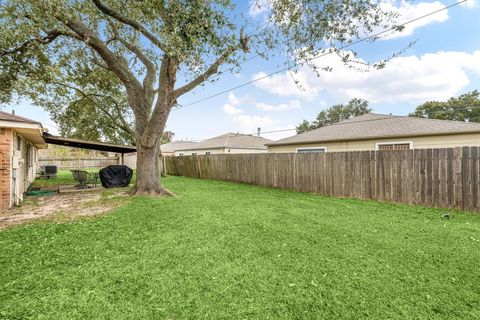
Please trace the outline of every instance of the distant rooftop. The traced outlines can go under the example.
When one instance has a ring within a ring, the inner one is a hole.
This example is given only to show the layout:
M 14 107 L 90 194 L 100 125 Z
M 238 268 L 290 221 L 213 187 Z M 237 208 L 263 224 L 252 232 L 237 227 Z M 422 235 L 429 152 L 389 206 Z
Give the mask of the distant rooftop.
M 180 141 L 173 141 L 169 143 L 163 144 L 160 147 L 161 152 L 166 153 L 172 153 L 176 151 L 177 150 L 193 147 L 198 144 L 198 142 L 188 141 L 182 141 L 178 140 Z
M 205 140 L 191 146 L 176 150 L 177 151 L 192 150 L 205 149 L 228 148 L 251 149 L 267 150 L 266 144 L 272 142 L 272 140 L 252 135 L 241 134 L 235 133 L 228 133 L 209 139 Z
M 17 122 L 28 123 L 37 124 L 41 125 L 41 123 L 37 121 L 32 120 L 27 118 L 22 117 L 8 112 L 0 111 L 0 121 L 8 121 Z
M 404 116 L 387 115 L 381 114 L 369 113 L 367 114 L 342 121 L 338 123 L 326 126 L 307 132 L 273 142 L 267 144 L 269 146 L 284 145 L 304 143 L 328 142 L 341 141 L 360 140 L 382 138 L 392 138 L 435 135 L 469 133 L 480 132 L 480 123 L 420 118 Z

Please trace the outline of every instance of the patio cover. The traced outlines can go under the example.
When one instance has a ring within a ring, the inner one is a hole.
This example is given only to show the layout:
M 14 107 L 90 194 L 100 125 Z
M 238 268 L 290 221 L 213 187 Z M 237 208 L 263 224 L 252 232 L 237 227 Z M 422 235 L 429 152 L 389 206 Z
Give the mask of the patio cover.
M 119 153 L 123 154 L 136 152 L 136 147 L 131 145 L 120 145 L 100 142 L 83 140 L 79 139 L 56 136 L 47 133 L 43 133 L 43 137 L 46 143 L 65 146 L 95 150 L 111 152 Z

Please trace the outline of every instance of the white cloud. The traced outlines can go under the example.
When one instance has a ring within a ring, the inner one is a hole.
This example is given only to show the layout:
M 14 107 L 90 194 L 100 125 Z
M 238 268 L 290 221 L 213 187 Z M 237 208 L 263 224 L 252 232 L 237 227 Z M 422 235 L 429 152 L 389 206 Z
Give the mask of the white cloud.
M 297 78 L 305 88 L 304 92 L 299 90 L 289 74 L 283 73 L 258 81 L 256 86 L 269 92 L 282 96 L 294 96 L 301 97 L 311 100 L 316 98 L 322 90 L 345 101 L 355 97 L 366 99 L 372 102 L 421 102 L 427 100 L 444 100 L 461 92 L 470 82 L 470 77 L 473 73 L 480 77 L 480 50 L 472 53 L 452 51 L 444 52 L 428 53 L 418 57 L 414 55 L 394 58 L 387 63 L 384 69 L 359 72 L 345 65 L 337 55 L 327 55 L 313 62 L 319 67 L 329 66 L 333 68 L 333 72 L 323 72 L 319 78 L 309 67 L 301 67 Z M 264 73 L 253 75 L 253 79 L 257 78 Z
M 471 9 L 471 8 L 475 8 L 477 4 L 477 0 L 468 0 L 468 1 L 461 3 L 461 6 Z
M 383 1 L 380 5 L 382 9 L 388 12 L 394 12 L 398 14 L 397 23 L 400 24 L 417 18 L 438 10 L 445 8 L 446 6 L 438 1 L 430 2 L 424 2 L 412 3 L 404 0 L 398 1 L 392 0 L 390 1 Z M 437 22 L 444 22 L 449 18 L 447 9 L 428 16 L 406 25 L 404 29 L 400 32 L 395 32 L 389 33 L 383 36 L 382 39 L 393 39 L 412 35 L 416 29 Z
M 264 103 L 256 103 L 256 107 L 259 109 L 266 111 L 282 111 L 296 109 L 300 109 L 301 106 L 299 101 L 297 100 L 292 100 L 288 103 L 285 103 L 276 105 L 272 105 Z
M 230 92 L 228 96 L 228 100 L 229 104 L 233 105 L 234 106 L 238 105 L 240 103 L 240 99 L 232 92 Z
M 244 133 L 248 133 L 252 134 L 256 132 L 259 127 L 264 131 L 276 130 L 279 121 L 278 120 L 267 115 L 262 116 L 251 114 L 245 114 L 244 110 L 238 106 L 243 104 L 254 105 L 260 105 L 254 102 L 253 99 L 248 96 L 238 97 L 230 91 L 227 102 L 223 106 L 224 113 L 231 117 L 232 124 L 236 127 L 231 131 L 238 131 Z M 276 108 L 274 107 L 286 108 L 284 107 L 293 108 L 297 108 L 300 106 L 300 102 L 296 100 L 293 100 L 284 106 L 280 105 L 274 106 L 270 106 L 266 104 L 261 104 L 262 107 L 269 109 L 269 107 Z
M 249 12 L 250 16 L 255 17 L 259 15 L 263 14 L 271 10 L 271 5 L 269 0 L 250 0 L 249 3 Z
M 239 108 L 234 107 L 238 105 L 241 103 L 240 97 L 239 99 L 233 92 L 230 92 L 228 96 L 228 103 L 227 103 L 223 106 L 223 110 L 226 114 L 231 115 L 238 115 L 244 112 L 243 111 L 243 110 Z
M 304 98 L 305 100 L 310 101 L 318 95 L 321 89 L 311 85 L 307 78 L 309 76 L 307 73 L 299 72 L 293 76 L 289 74 L 277 74 L 266 78 L 256 82 L 256 86 L 269 92 L 282 96 L 294 96 Z M 251 80 L 254 80 L 265 77 L 267 74 L 264 72 L 260 72 L 253 75 Z M 301 88 L 294 82 L 293 77 L 301 86 Z
M 379 4 L 382 9 L 386 12 L 392 12 L 398 14 L 397 23 L 403 23 L 425 15 L 445 8 L 446 6 L 439 1 L 427 2 L 426 1 L 414 3 L 406 0 L 382 0 Z M 444 10 L 428 16 L 406 25 L 403 31 L 399 32 L 394 32 L 384 35 L 381 39 L 391 39 L 409 36 L 413 34 L 416 29 L 433 23 L 446 21 L 449 17 L 448 10 Z M 273 0 L 249 0 L 249 12 L 250 16 L 255 17 L 259 16 L 271 11 Z M 469 0 L 461 4 L 466 7 L 471 8 L 475 6 L 477 0 Z M 381 31 L 381 29 L 373 31 L 375 32 Z
M 276 123 L 276 120 L 268 116 L 244 115 L 236 115 L 232 117 L 232 122 L 236 125 L 241 128 L 242 132 L 250 133 L 255 132 L 259 126 L 263 130 L 272 126 Z
M 226 103 L 223 107 L 224 112 L 229 115 L 237 115 L 243 113 L 243 110 L 235 107 L 230 104 Z

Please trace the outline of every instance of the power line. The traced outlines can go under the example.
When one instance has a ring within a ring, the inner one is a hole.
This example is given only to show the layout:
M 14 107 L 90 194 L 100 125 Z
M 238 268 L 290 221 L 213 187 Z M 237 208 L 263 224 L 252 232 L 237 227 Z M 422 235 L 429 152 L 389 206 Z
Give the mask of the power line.
M 291 68 L 320 58 L 333 53 L 334 51 L 330 50 L 314 57 L 303 61 L 294 63 L 293 66 L 286 67 L 273 72 L 269 74 L 263 76 L 238 85 L 206 97 L 185 105 L 178 107 L 171 111 L 177 111 L 191 106 L 210 99 L 227 93 L 231 91 L 235 90 L 270 77 L 272 76 L 291 69 Z M 398 27 L 405 26 L 412 23 L 428 17 L 466 2 L 470 0 L 462 0 L 457 2 L 410 20 L 403 23 L 394 27 L 384 30 L 378 32 L 357 40 L 346 45 L 344 45 L 336 50 L 342 50 L 348 48 L 357 44 L 379 36 L 388 32 L 394 31 L 398 29 Z
M 382 118 L 369 119 L 365 120 L 355 121 L 351 123 L 359 123 L 389 119 L 393 117 L 410 117 L 409 115 L 404 116 L 392 115 L 390 116 L 386 116 Z M 455 108 L 450 108 L 453 110 L 445 110 L 446 112 L 451 111 L 455 112 L 458 111 L 480 110 L 480 106 L 469 106 L 471 107 Z M 282 129 L 270 131 L 261 132 L 261 134 L 266 134 L 282 132 L 291 131 L 296 130 L 296 128 L 293 128 L 289 129 Z M 431 118 L 415 117 L 411 117 L 413 118 L 418 118 L 430 120 L 434 120 L 451 121 L 459 122 L 460 120 L 441 119 Z M 336 122 L 338 123 L 333 123 L 326 126 L 332 126 L 345 124 L 341 122 Z M 462 122 L 469 123 L 476 123 L 474 122 L 470 122 L 464 121 Z M 257 134 L 255 133 L 247 133 L 251 135 Z M 349 119 L 344 119 L 347 120 Z
M 385 115 L 385 117 L 377 118 L 374 119 L 358 120 L 349 123 L 362 123 L 382 120 L 389 119 L 396 117 L 411 117 L 407 115 L 401 116 L 403 115 Z M 260 134 L 261 135 L 276 133 L 282 132 L 295 131 L 298 129 L 294 128 L 288 128 L 286 129 L 282 129 L 267 131 L 261 131 Z M 452 112 L 453 111 L 472 110 L 476 109 L 480 111 L 480 106 L 470 106 L 472 107 L 457 108 L 453 108 Z M 439 119 L 434 118 L 412 117 L 417 118 L 428 120 L 432 120 L 451 121 L 459 122 L 459 120 Z M 339 122 L 330 124 L 322 127 L 327 127 L 346 124 L 342 121 L 343 122 Z M 241 133 L 244 135 L 257 135 L 259 132 L 252 132 L 250 133 Z M 206 139 L 202 139 L 188 140 L 191 141 L 203 141 L 211 138 Z M 469 122 L 463 121 L 466 123 L 473 123 Z M 348 118 L 344 120 L 349 120 Z
M 225 70 L 219 72 L 218 74 L 220 74 L 232 71 L 236 68 L 258 57 L 262 55 L 263 54 L 258 53 L 257 54 L 251 57 L 246 59 L 235 66 L 233 66 Z M 271 22 L 269 18 L 267 21 L 260 25 L 255 28 L 256 29 L 246 35 L 248 37 L 254 35 L 258 31 L 266 26 Z M 265 54 L 266 52 L 262 53 Z
M 389 119 L 396 116 L 386 116 L 384 117 L 380 118 L 361 120 L 349 122 L 352 123 L 361 123 L 375 121 Z M 260 134 L 266 134 L 282 132 L 291 131 L 296 130 L 296 128 L 292 128 L 288 129 L 282 129 L 270 131 L 260 132 Z M 322 127 L 326 127 L 329 126 L 341 125 L 345 124 L 343 121 L 348 120 L 350 119 L 344 119 L 344 120 L 340 122 L 332 123 Z M 252 135 L 257 133 L 250 133 Z M 398 116 L 396 117 L 400 117 L 402 116 Z
M 292 131 L 296 131 L 296 128 L 288 128 L 286 129 L 282 129 L 267 131 L 262 131 L 261 130 L 260 135 L 269 134 L 275 133 Z M 391 116 L 385 115 L 385 117 L 379 118 L 362 120 L 358 120 L 351 123 L 361 123 L 375 121 L 387 119 L 389 119 L 393 117 L 403 117 L 401 116 Z M 340 122 L 329 124 L 323 127 L 339 125 L 343 125 L 345 123 Z M 257 132 L 253 132 L 251 133 L 240 133 L 238 134 L 247 135 L 256 135 L 259 133 Z M 207 139 L 202 139 L 188 140 L 193 142 L 198 141 L 203 141 L 211 138 L 205 138 Z M 348 119 L 343 119 L 346 120 L 350 120 Z

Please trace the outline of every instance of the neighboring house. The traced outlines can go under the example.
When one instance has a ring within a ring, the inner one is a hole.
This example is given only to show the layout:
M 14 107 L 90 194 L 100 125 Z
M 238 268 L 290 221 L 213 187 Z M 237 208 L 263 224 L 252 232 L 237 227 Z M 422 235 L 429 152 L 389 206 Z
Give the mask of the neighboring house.
M 272 142 L 271 140 L 256 136 L 236 133 L 228 133 L 223 135 L 202 141 L 188 148 L 184 148 L 175 150 L 175 156 L 192 155 L 226 154 L 260 153 L 266 153 L 267 151 L 265 144 Z
M 175 156 L 175 150 L 183 148 L 188 148 L 192 147 L 197 144 L 197 142 L 187 141 L 172 141 L 172 142 L 164 144 L 163 143 L 160 147 L 161 155 L 164 157 Z M 124 160 L 124 164 L 128 166 L 133 169 L 136 169 L 136 165 L 137 155 L 136 153 L 130 153 L 125 155 Z
M 358 151 L 369 150 L 395 150 L 437 148 L 468 146 L 480 146 L 480 123 L 430 119 L 369 113 L 367 114 L 280 140 L 268 144 L 269 152 L 280 153 L 295 152 L 300 153 L 323 152 Z
M 199 142 L 187 141 L 172 141 L 172 142 L 164 144 L 161 145 L 160 148 L 162 156 L 175 156 L 175 152 L 176 150 L 187 149 L 195 147 L 198 143 Z
M 19 204 L 23 199 L 23 195 L 35 178 L 36 172 L 37 150 L 48 147 L 43 138 L 43 128 L 41 123 L 12 114 L 0 111 L 0 145 L 2 178 L 1 181 L 2 208 L 6 209 Z

